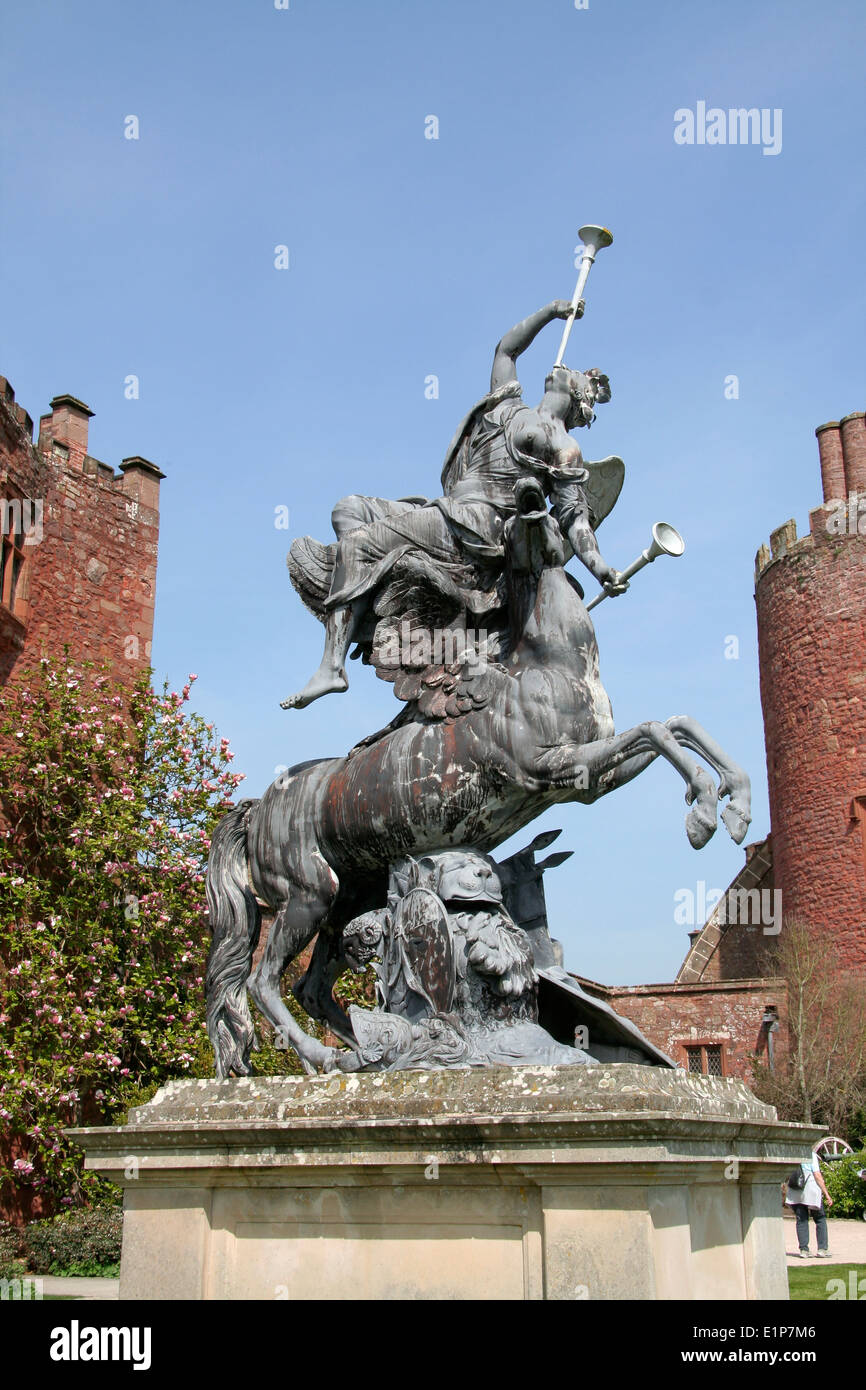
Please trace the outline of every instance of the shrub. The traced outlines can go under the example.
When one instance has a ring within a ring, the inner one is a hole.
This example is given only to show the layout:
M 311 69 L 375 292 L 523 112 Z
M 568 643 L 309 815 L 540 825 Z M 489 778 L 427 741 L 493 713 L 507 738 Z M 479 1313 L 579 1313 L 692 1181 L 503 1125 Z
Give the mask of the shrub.
M 833 1199 L 833 1206 L 829 1209 L 833 1217 L 862 1217 L 866 1208 L 866 1182 L 858 1177 L 858 1170 L 866 1168 L 866 1149 L 829 1164 L 822 1164 L 822 1172 L 830 1195 Z
M 122 1233 L 122 1211 L 115 1207 L 99 1207 L 94 1209 L 65 1212 L 53 1218 L 31 1223 L 26 1227 L 24 1235 L 30 1269 L 37 1274 L 115 1277 L 119 1268 Z
M 22 1234 L 19 1229 L 7 1222 L 0 1220 L 0 1278 L 13 1278 L 19 1276 L 24 1271 Z

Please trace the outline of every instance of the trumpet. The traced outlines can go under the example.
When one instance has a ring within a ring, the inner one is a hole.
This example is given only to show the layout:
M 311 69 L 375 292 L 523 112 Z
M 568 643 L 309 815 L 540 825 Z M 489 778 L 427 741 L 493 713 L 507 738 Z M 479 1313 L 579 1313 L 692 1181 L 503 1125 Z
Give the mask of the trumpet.
M 611 246 L 613 239 L 612 234 L 604 227 L 589 224 L 579 229 L 578 235 L 585 247 L 582 257 L 578 280 L 572 300 L 572 311 L 565 323 L 559 349 L 554 367 L 561 366 L 568 341 L 591 267 L 599 250 Z
M 672 525 L 664 522 L 658 522 L 653 526 L 651 543 L 620 575 L 620 581 L 627 581 L 639 571 L 663 555 L 678 558 L 685 552 L 685 541 Z M 587 612 L 600 604 L 608 595 L 603 592 L 586 604 Z

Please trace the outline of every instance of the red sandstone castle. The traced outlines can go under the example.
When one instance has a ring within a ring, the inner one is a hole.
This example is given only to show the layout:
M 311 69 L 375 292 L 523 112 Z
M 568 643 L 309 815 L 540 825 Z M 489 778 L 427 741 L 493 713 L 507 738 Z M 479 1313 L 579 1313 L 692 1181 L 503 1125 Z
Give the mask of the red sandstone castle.
M 0 686 L 44 654 L 57 655 L 68 642 L 75 658 L 109 662 L 117 672 L 133 676 L 149 665 L 153 630 L 161 470 L 143 457 L 124 458 L 119 472 L 88 454 L 89 408 L 70 394 L 55 397 L 40 422 L 37 444 L 32 443 L 33 423 L 6 379 L 0 376 Z
M 749 1060 L 767 1046 L 768 1027 L 777 1017 L 784 1046 L 786 1015 L 785 981 L 761 974 L 764 950 L 779 922 L 768 922 L 762 906 L 778 893 L 782 917 L 818 927 L 830 937 L 847 972 L 866 978 L 866 417 L 862 411 L 817 428 L 824 500 L 810 515 L 809 533 L 799 539 L 793 519 L 777 529 L 757 553 L 755 574 L 761 692 L 764 718 L 772 834 L 746 849 L 746 863 L 703 927 L 690 933 L 691 945 L 674 983 L 611 989 L 585 980 L 585 987 L 610 1001 L 676 1061 L 696 1072 L 749 1076 Z

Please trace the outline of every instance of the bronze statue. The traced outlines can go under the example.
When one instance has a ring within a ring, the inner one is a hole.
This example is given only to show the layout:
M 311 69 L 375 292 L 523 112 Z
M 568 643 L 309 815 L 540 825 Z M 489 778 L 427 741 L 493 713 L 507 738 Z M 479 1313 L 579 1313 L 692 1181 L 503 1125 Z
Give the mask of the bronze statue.
M 560 363 L 594 251 L 611 241 L 604 228 L 583 228 L 589 249 L 571 305 L 557 300 L 507 333 L 495 353 L 491 390 L 463 421 L 446 456 L 440 499 L 348 497 L 335 510 L 336 546 L 296 540 L 290 554 L 290 575 L 308 607 L 327 623 L 326 653 L 320 671 L 289 704 L 297 708 L 346 684 L 344 664 L 350 645 L 393 686 L 403 706 L 393 721 L 342 756 L 306 761 L 281 774 L 260 799 L 243 801 L 224 816 L 212 839 L 206 884 L 212 940 L 206 979 L 208 1025 L 219 1077 L 248 1074 L 255 1036 L 249 998 L 295 1048 L 307 1070 L 549 1061 L 561 1065 L 620 1059 L 671 1065 L 630 1023 L 585 994 L 566 971 L 547 930 L 540 873 L 566 856 L 534 861 L 547 836 L 496 866 L 490 852 L 547 809 L 565 800 L 590 804 L 633 779 L 662 756 L 686 782 L 688 841 L 700 849 L 717 827 L 717 802 L 733 841 L 742 842 L 750 820 L 750 784 L 744 772 L 690 716 L 648 721 L 618 735 L 600 675 L 595 634 L 582 589 L 564 566 L 576 554 L 609 594 L 623 593 L 626 578 L 660 554 L 681 554 L 682 542 L 672 528 L 657 524 L 652 545 L 621 576 L 600 555 L 594 533 L 615 502 L 624 479 L 621 459 L 586 464 L 568 429 L 590 423 L 596 405 L 610 398 L 606 379 L 598 372 L 574 373 Z M 560 351 L 537 410 L 523 405 L 515 359 L 554 318 L 567 319 Z M 327 1024 L 349 1050 L 328 1048 L 299 1026 L 280 995 L 283 970 L 315 936 L 312 964 L 294 991 L 309 1015 Z M 375 958 L 379 959 L 380 1009 L 345 1014 L 331 992 L 341 973 Z M 275 915 L 265 950 L 250 975 L 264 905 Z M 588 1030 L 588 1043 L 575 1047 L 574 1027 Z M 443 634 L 450 639 L 446 655 L 435 647 Z M 465 906 L 476 889 L 477 911 Z

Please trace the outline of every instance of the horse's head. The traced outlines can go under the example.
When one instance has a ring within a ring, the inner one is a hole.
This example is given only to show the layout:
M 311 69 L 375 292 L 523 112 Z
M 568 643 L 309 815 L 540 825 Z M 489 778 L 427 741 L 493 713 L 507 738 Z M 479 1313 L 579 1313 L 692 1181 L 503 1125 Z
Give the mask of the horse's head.
M 546 659 L 554 659 L 557 650 L 566 656 L 594 633 L 576 582 L 564 570 L 567 549 L 557 522 L 548 512 L 542 487 L 535 478 L 519 479 L 515 487 L 516 514 L 509 519 L 504 528 L 505 564 L 512 652 L 526 643 Z
M 565 563 L 566 553 L 559 527 L 547 509 L 544 493 L 539 482 L 532 477 L 519 479 L 514 488 L 516 514 L 507 521 L 504 530 L 507 578 L 510 586 L 513 580 L 530 575 L 537 578 L 545 567 L 552 565 L 561 567 Z

